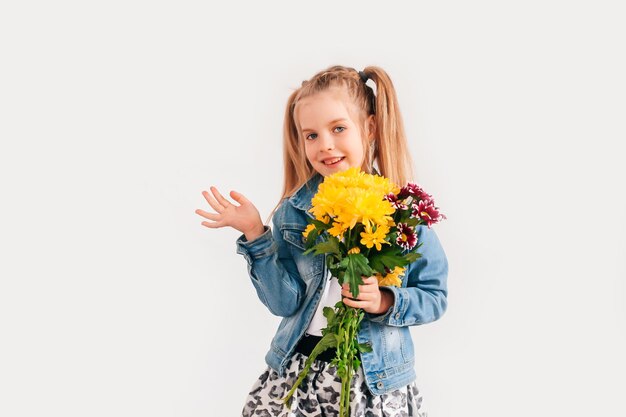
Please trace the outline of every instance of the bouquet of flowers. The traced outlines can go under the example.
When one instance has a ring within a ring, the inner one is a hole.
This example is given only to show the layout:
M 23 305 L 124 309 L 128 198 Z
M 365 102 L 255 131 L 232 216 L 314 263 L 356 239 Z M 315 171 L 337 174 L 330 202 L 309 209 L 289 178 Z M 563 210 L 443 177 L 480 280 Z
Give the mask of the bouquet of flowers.
M 333 277 L 337 278 L 340 285 L 348 282 L 352 297 L 357 298 L 363 276 L 376 276 L 380 286 L 402 286 L 401 278 L 408 265 L 422 256 L 413 249 L 419 248 L 416 229 L 419 224 L 430 226 L 446 218 L 434 204 L 433 198 L 417 185 L 411 182 L 400 188 L 384 177 L 365 173 L 356 168 L 326 176 L 312 200 L 311 212 L 313 216 L 303 234 L 306 239 L 306 253 L 326 254 L 327 265 Z M 340 402 L 340 417 L 349 416 L 350 384 L 355 371 L 361 365 L 357 354 L 371 351 L 371 347 L 357 342 L 357 333 L 364 314 L 364 310 L 348 307 L 340 300 L 334 308 L 326 307 L 323 312 L 329 324 L 322 330 L 322 338 L 313 350 L 297 380 L 283 401 L 289 405 L 291 397 L 308 372 L 312 363 L 320 353 L 330 348 L 336 348 L 336 355 L 330 364 L 336 367 L 342 382 Z

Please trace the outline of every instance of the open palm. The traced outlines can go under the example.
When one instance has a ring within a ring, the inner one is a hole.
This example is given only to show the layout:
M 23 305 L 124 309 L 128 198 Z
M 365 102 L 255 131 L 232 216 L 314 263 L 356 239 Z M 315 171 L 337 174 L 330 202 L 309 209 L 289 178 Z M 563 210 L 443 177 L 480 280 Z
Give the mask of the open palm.
M 256 207 L 246 198 L 241 194 L 235 191 L 231 191 L 230 195 L 239 205 L 234 204 L 229 201 L 220 194 L 216 187 L 210 187 L 212 195 L 208 191 L 203 191 L 202 194 L 216 213 L 212 213 L 199 209 L 194 212 L 211 221 L 203 221 L 201 224 L 209 228 L 219 228 L 229 226 L 247 235 L 257 232 L 263 233 L 264 228 L 260 215 Z

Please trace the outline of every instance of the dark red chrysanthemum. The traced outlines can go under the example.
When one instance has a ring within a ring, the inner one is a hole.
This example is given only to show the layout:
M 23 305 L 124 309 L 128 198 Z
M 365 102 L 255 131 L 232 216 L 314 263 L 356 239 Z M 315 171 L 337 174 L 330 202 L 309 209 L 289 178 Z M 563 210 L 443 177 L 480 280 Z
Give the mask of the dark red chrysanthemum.
M 398 199 L 402 199 L 406 198 L 410 196 L 414 198 L 414 200 L 432 200 L 432 196 L 424 191 L 420 186 L 414 183 L 408 183 L 403 187 L 398 195 Z
M 434 206 L 434 202 L 431 200 L 423 200 L 416 204 L 411 205 L 413 210 L 410 217 L 415 218 L 419 218 L 427 224 L 428 228 L 433 224 L 437 223 L 443 219 L 446 219 L 446 216 L 440 213 L 437 207 Z
M 397 198 L 399 197 L 392 193 L 385 195 L 384 199 L 392 203 L 392 206 L 397 210 L 408 210 L 408 205 L 402 200 L 401 200 Z
M 410 250 L 414 248 L 418 240 L 417 235 L 414 228 L 405 223 L 398 223 L 397 228 L 397 234 L 396 243 L 403 248 L 407 250 Z

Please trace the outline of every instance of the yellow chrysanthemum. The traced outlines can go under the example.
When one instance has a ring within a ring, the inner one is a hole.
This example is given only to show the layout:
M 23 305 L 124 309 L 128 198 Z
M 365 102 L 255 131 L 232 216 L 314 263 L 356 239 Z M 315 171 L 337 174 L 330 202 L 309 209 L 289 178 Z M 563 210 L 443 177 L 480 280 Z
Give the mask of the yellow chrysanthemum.
M 376 274 L 378 281 L 379 286 L 395 286 L 399 287 L 402 285 L 402 281 L 400 277 L 404 274 L 406 268 L 400 267 L 395 267 L 393 271 L 387 274 L 383 277 L 381 274 Z
M 353 249 L 348 250 L 348 254 L 356 254 L 360 253 L 360 249 L 357 245 L 356 247 L 351 248 Z
M 337 215 L 337 203 L 345 200 L 347 192 L 347 190 L 328 184 L 324 182 L 319 186 L 318 191 L 312 199 L 312 208 L 310 211 L 317 220 L 322 220 L 325 216 L 336 217 Z
M 353 209 L 358 217 L 358 221 L 365 225 L 369 224 L 386 225 L 392 220 L 392 215 L 395 210 L 390 201 L 382 200 L 380 193 L 373 191 L 369 191 L 362 193 L 355 199 Z
M 385 239 L 389 231 L 389 227 L 379 225 L 375 231 L 368 225 L 365 226 L 365 231 L 360 234 L 362 238 L 360 243 L 364 245 L 369 249 L 375 246 L 379 252 L 382 248 L 382 244 L 390 244 L 389 242 L 385 241 Z
M 393 226 L 392 214 L 395 210 L 390 202 L 383 199 L 384 196 L 392 192 L 398 192 L 399 188 L 386 178 L 374 175 L 366 174 L 356 167 L 326 177 L 320 185 L 316 194 L 312 200 L 312 207 L 311 211 L 316 219 L 321 220 L 330 217 L 339 225 L 333 229 L 336 237 L 344 231 L 355 227 L 358 222 L 368 226 Z
M 387 178 L 381 176 L 363 173 L 359 168 L 353 167 L 341 172 L 325 177 L 324 182 L 320 186 L 331 186 L 339 188 L 358 188 L 366 190 L 373 190 L 380 195 L 385 195 L 391 193 L 395 193 L 399 192 L 400 188 L 394 184 Z
M 342 223 L 338 222 L 333 222 L 333 226 L 329 229 L 328 228 L 328 233 L 340 239 L 344 236 L 343 235 L 347 229 Z

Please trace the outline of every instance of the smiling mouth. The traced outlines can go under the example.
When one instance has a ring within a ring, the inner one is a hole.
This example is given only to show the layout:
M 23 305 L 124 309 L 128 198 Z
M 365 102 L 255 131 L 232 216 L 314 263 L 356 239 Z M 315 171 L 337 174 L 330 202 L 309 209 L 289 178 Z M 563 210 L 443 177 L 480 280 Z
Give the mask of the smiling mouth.
M 330 166 L 334 165 L 346 158 L 344 157 L 339 157 L 335 158 L 329 159 L 322 161 L 325 165 Z

